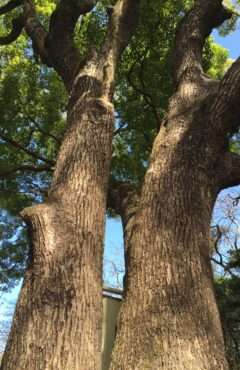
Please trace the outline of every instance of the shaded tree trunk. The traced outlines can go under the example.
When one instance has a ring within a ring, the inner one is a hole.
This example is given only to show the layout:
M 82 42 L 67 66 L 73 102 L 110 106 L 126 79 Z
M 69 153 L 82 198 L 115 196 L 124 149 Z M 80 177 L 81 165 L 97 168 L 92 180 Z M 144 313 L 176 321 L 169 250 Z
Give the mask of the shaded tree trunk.
M 0 370 L 101 370 L 102 284 L 102 259 L 107 187 L 111 156 L 112 136 L 114 124 L 114 110 L 111 102 L 114 89 L 115 72 L 121 55 L 136 27 L 137 17 L 138 1 L 118 0 L 114 6 L 105 39 L 99 52 L 93 51 L 85 61 L 80 61 L 80 55 L 74 44 L 74 28 L 80 14 L 84 14 L 92 9 L 97 2 L 91 0 L 66 2 L 60 0 L 50 20 L 49 32 L 47 35 L 37 18 L 31 1 L 27 0 L 24 4 L 26 22 L 25 29 L 33 41 L 43 61 L 53 66 L 62 78 L 70 96 L 68 108 L 67 130 L 58 157 L 48 198 L 45 203 L 25 209 L 22 214 L 28 226 L 31 245 L 29 263 L 15 314 L 11 331 Z

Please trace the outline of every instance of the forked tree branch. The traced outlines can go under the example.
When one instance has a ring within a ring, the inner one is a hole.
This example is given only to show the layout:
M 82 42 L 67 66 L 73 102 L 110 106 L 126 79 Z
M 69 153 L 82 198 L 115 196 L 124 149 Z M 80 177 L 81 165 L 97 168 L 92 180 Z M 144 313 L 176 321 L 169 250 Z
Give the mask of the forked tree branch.
M 80 54 L 74 43 L 74 30 L 78 19 L 80 15 L 85 14 L 93 9 L 98 0 L 61 0 L 53 13 L 50 20 L 49 33 L 45 30 L 37 16 L 34 5 L 32 0 L 12 0 L 7 4 L 0 8 L 0 15 L 6 13 L 23 4 L 23 14 L 13 21 L 13 28 L 9 35 L 0 38 L 0 44 L 7 44 L 16 40 L 24 28 L 31 39 L 33 43 L 33 48 L 40 57 L 43 63 L 50 67 L 54 67 L 62 78 L 68 90 L 70 90 L 72 82 L 79 66 L 80 62 Z
M 76 24 L 80 16 L 90 12 L 95 6 L 98 0 L 61 0 L 58 4 L 50 19 L 49 33 L 47 39 L 47 46 L 50 53 L 55 68 L 62 78 L 68 90 L 71 90 L 72 83 L 81 63 L 80 53 L 74 43 L 74 32 Z
M 27 33 L 33 41 L 33 47 L 40 56 L 43 63 L 54 68 L 62 78 L 68 91 L 71 91 L 73 82 L 78 73 L 82 63 L 79 51 L 74 43 L 74 32 L 76 24 L 80 16 L 90 12 L 95 6 L 98 0 L 60 0 L 57 5 L 50 19 L 49 32 L 46 31 L 38 19 L 32 0 L 12 0 L 2 11 L 6 12 L 15 7 L 23 4 L 25 22 L 24 26 Z M 127 45 L 132 34 L 136 27 L 138 16 L 138 9 L 140 0 L 118 0 L 115 5 L 110 20 L 106 37 L 100 52 L 100 56 L 104 59 L 105 65 L 109 63 L 112 67 L 108 69 L 105 78 L 106 89 L 102 90 L 109 90 L 109 84 L 113 85 L 113 77 L 117 64 L 122 52 Z M 18 33 L 13 35 L 8 35 L 7 39 L 1 40 L 4 42 L 16 39 L 19 35 L 22 29 L 18 29 Z M 110 78 L 107 74 L 111 74 Z
M 202 51 L 206 39 L 214 28 L 219 26 L 227 19 L 231 18 L 232 14 L 229 10 L 224 7 L 221 0 L 195 0 L 195 3 L 193 7 L 185 16 L 180 23 L 176 33 L 175 44 L 173 52 L 173 77 L 176 85 L 182 81 L 188 79 L 188 71 L 192 79 L 195 75 L 197 80 L 202 72 Z
M 18 7 L 23 5 L 23 13 L 12 21 L 12 30 L 8 35 L 0 37 L 0 45 L 4 45 L 9 44 L 15 41 L 19 37 L 21 33 L 24 28 L 32 40 L 34 49 L 40 56 L 43 62 L 49 66 L 51 66 L 48 53 L 45 46 L 45 41 L 47 34 L 37 17 L 34 5 L 32 0 L 13 0 L 0 8 L 0 15 L 5 14 Z

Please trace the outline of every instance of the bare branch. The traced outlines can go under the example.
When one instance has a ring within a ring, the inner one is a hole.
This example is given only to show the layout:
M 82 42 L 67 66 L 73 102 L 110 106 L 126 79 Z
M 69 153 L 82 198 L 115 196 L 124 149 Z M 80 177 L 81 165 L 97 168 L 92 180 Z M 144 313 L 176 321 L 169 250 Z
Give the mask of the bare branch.
M 189 71 L 191 71 L 191 79 L 195 75 L 197 79 L 203 71 L 202 68 L 202 50 L 206 39 L 214 28 L 217 27 L 232 16 L 232 13 L 224 7 L 221 0 L 195 0 L 195 4 L 191 10 L 187 13 L 180 23 L 176 34 L 175 45 L 173 52 L 173 75 L 175 83 L 178 84 L 183 78 L 186 79 Z
M 219 163 L 219 165 L 216 169 L 216 174 L 218 175 L 219 181 L 220 189 L 224 189 L 229 187 L 236 186 L 240 184 L 240 155 L 234 154 L 236 153 L 227 152 L 224 156 L 223 160 Z
M 11 43 L 15 41 L 20 35 L 24 27 L 25 21 L 24 22 L 24 18 L 21 14 L 20 16 L 12 20 L 12 29 L 10 33 L 6 36 L 4 36 L 0 37 L 0 45 L 6 45 Z
M 41 172 L 52 172 L 52 168 L 49 166 L 35 166 L 27 164 L 22 164 L 24 165 L 20 165 L 14 168 L 11 168 L 5 171 L 0 171 L 0 178 L 5 178 L 12 175 L 17 173 L 18 172 L 27 172 L 25 171 L 38 173 Z
M 147 92 L 146 89 L 145 83 L 143 78 L 142 71 L 144 60 L 144 58 L 141 64 L 141 70 L 139 74 L 138 75 L 139 80 L 142 86 L 141 88 L 136 85 L 133 80 L 132 77 L 136 63 L 136 62 L 131 66 L 127 74 L 127 79 L 129 84 L 137 93 L 141 94 L 145 102 L 149 107 L 151 109 L 156 122 L 156 126 L 159 131 L 161 124 L 161 120 L 160 115 L 155 104 L 154 103 L 152 95 Z
M 128 131 L 129 130 L 128 125 L 124 122 L 120 122 L 119 127 L 114 131 L 113 135 L 116 136 L 125 131 Z
M 0 138 L 6 142 L 7 143 L 19 150 L 21 150 L 30 156 L 36 159 L 37 160 L 39 160 L 48 164 L 51 166 L 55 166 L 55 162 L 51 160 L 46 158 L 41 155 L 40 154 L 28 149 L 22 145 L 11 138 L 8 137 L 2 133 L 0 133 Z
M 61 145 L 61 139 L 50 132 L 48 132 L 43 129 L 42 128 L 38 122 L 32 117 L 28 115 L 27 116 L 27 120 L 28 118 L 31 122 L 42 135 L 48 137 L 52 138 L 58 145 Z
M 217 258 L 212 257 L 210 258 L 212 262 L 213 262 L 219 266 L 232 277 L 236 277 L 236 276 L 231 270 L 228 266 L 221 261 L 216 259 Z

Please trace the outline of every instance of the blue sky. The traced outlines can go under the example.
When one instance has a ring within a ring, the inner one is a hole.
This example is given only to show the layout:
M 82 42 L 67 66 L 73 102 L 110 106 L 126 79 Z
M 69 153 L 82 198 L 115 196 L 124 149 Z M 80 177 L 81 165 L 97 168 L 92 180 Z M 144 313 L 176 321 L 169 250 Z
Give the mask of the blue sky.
M 213 34 L 213 36 L 216 42 L 220 44 L 224 47 L 229 50 L 230 57 L 233 59 L 235 59 L 239 57 L 240 55 L 240 27 L 238 24 L 236 31 L 227 36 L 223 37 L 219 36 L 219 35 L 218 31 L 214 31 Z
M 104 258 L 108 261 L 115 261 L 116 265 L 123 265 L 123 250 L 122 229 L 121 224 L 119 219 L 112 219 L 107 221 L 106 226 L 105 249 L 105 253 Z M 213 35 L 216 42 L 217 42 L 229 50 L 230 56 L 233 60 L 240 56 L 240 28 L 238 27 L 235 32 L 225 37 L 220 37 L 217 31 L 214 31 Z M 10 293 L 0 297 L 0 326 L 1 324 L 1 320 L 3 320 L 4 316 L 9 310 L 12 311 L 14 307 L 12 303 L 17 297 L 19 290 L 19 286 Z M 118 283 L 114 277 L 112 269 L 109 263 L 106 263 L 107 268 L 105 276 L 107 281 L 116 286 Z

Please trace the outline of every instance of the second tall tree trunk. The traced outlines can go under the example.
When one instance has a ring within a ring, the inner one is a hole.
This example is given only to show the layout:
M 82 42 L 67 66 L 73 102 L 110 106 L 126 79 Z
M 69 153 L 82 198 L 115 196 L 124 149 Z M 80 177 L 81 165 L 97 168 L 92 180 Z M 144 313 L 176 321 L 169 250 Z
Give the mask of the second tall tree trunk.
M 147 173 L 134 223 L 133 231 L 126 239 L 129 251 L 126 296 L 121 311 L 115 348 L 111 369 L 152 370 L 208 370 L 227 369 L 220 321 L 213 288 L 213 279 L 209 256 L 209 228 L 212 212 L 218 189 L 208 162 L 204 157 L 204 130 L 200 131 L 199 137 L 191 139 L 191 131 L 188 118 L 178 126 L 169 124 L 169 128 L 163 128 L 155 143 L 149 169 Z

